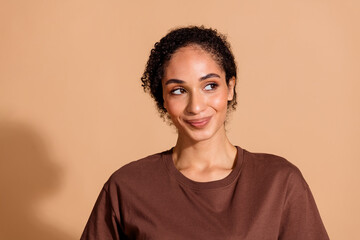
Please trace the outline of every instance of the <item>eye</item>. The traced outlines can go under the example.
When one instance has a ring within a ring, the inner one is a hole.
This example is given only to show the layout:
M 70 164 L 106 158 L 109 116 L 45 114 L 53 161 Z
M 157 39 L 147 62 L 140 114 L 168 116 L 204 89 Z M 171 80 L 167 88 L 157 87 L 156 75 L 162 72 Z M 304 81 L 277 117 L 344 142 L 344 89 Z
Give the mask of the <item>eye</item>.
M 181 88 L 177 88 L 173 90 L 172 89 L 171 94 L 176 95 L 180 95 L 184 93 L 185 93 L 185 89 Z
M 215 83 L 209 83 L 211 84 L 207 84 L 204 89 L 208 91 L 210 91 L 216 89 L 218 85 Z

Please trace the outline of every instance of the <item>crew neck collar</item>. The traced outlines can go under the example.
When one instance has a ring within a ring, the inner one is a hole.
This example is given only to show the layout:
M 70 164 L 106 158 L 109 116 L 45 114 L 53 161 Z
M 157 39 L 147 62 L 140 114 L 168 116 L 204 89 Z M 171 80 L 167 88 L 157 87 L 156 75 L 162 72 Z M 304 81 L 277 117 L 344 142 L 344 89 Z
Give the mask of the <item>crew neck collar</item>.
M 230 185 L 235 182 L 235 181 L 239 175 L 242 168 L 243 162 L 243 149 L 238 146 L 235 146 L 237 149 L 234 166 L 232 170 L 225 178 L 218 180 L 206 182 L 198 182 L 190 179 L 183 175 L 175 166 L 172 158 L 173 148 L 163 153 L 163 159 L 169 173 L 181 184 L 193 189 L 199 190 L 206 189 L 216 189 L 226 187 Z

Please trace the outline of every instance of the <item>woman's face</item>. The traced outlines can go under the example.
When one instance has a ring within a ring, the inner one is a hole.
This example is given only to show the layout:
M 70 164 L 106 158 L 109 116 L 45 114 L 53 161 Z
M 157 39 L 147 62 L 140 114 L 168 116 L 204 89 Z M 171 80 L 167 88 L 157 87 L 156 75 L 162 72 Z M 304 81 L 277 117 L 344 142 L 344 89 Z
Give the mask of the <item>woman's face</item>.
M 235 79 L 230 79 L 228 86 L 226 83 L 225 73 L 223 70 L 208 52 L 195 45 L 196 46 L 189 46 L 178 49 L 172 56 L 165 68 L 164 75 L 162 81 L 164 105 L 174 124 L 178 130 L 179 138 L 197 142 L 209 139 L 213 137 L 220 132 L 225 131 L 224 124 L 226 118 L 228 101 L 232 100 Z

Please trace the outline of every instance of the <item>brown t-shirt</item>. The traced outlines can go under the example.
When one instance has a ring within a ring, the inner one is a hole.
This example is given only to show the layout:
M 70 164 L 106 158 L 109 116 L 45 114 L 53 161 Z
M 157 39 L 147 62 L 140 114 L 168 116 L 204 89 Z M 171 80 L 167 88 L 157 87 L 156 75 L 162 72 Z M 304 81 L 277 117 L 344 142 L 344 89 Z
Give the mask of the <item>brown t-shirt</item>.
M 237 155 L 233 170 L 228 176 L 220 180 L 209 182 L 196 182 L 187 178 L 176 169 L 172 160 L 172 150 L 159 153 L 125 165 L 113 174 L 103 188 L 99 196 L 80 240 L 140 239 L 173 240 L 183 239 L 190 240 L 232 240 L 236 239 L 247 240 L 283 239 L 294 240 L 322 240 L 329 239 L 309 188 L 298 169 L 286 160 L 280 157 L 272 155 L 250 153 L 237 146 Z

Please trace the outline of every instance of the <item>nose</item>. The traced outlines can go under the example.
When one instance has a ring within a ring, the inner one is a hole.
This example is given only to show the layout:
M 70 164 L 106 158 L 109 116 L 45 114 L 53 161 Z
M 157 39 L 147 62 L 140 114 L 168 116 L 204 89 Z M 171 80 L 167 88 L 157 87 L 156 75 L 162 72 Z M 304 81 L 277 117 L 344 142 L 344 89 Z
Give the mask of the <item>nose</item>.
M 197 92 L 192 92 L 189 96 L 188 102 L 186 110 L 188 113 L 194 115 L 202 112 L 205 108 L 206 104 L 206 100 L 204 96 L 201 93 Z

